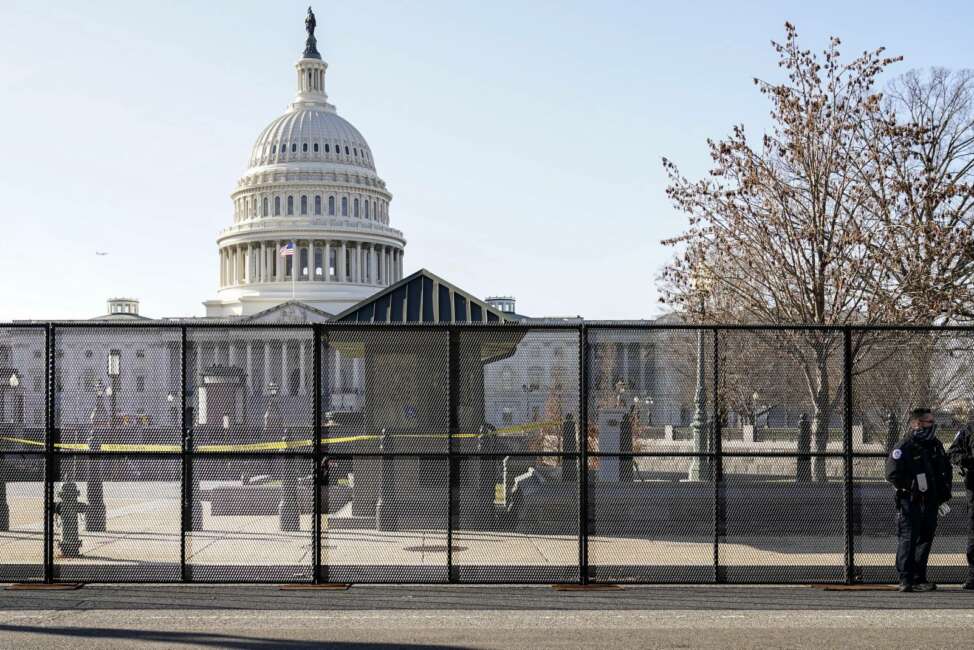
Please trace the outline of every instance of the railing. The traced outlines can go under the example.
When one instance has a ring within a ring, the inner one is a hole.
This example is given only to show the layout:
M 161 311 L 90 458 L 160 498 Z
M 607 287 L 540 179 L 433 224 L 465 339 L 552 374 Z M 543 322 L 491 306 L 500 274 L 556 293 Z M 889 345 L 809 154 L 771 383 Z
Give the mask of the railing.
M 905 430 L 908 410 L 919 404 L 934 407 L 946 442 L 965 418 L 974 382 L 974 328 L 691 327 L 617 323 L 518 325 L 239 325 L 175 322 L 130 323 L 71 322 L 0 326 L 0 581 L 399 582 L 872 582 L 894 580 L 895 527 L 892 491 L 884 480 L 885 456 Z M 966 500 L 957 498 L 940 526 L 931 566 L 931 579 L 960 580 L 965 574 Z

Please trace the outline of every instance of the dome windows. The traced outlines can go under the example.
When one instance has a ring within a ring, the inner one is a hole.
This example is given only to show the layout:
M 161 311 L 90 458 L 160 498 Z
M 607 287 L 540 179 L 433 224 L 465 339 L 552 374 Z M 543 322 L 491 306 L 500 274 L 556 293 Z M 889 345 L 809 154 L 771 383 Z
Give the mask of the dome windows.
M 318 153 L 319 151 L 319 145 L 316 141 L 314 144 L 313 142 L 313 153 Z
M 300 197 L 300 210 L 301 215 L 307 215 L 308 211 L 308 198 L 305 194 Z
M 279 195 L 274 198 L 274 216 L 281 216 L 281 199 Z
M 266 217 L 269 216 L 269 201 L 267 197 L 263 197 L 262 202 L 262 216 Z
M 281 153 L 285 153 L 286 151 L 286 147 L 287 147 L 286 143 L 281 143 L 280 147 L 280 151 Z
M 325 143 L 324 146 L 325 153 L 330 153 L 330 147 L 329 143 Z
M 357 218 L 359 217 L 359 200 L 360 199 L 356 198 L 353 201 L 353 216 Z
M 328 201 L 328 214 L 333 217 L 336 213 L 336 205 L 335 196 L 329 196 Z
M 364 217 L 369 220 L 370 216 L 369 207 L 370 203 L 368 200 L 364 200 Z
M 349 155 L 349 147 L 346 145 L 344 149 L 345 149 L 345 155 Z
M 341 216 L 348 216 L 348 197 L 341 197 Z
M 287 215 L 290 216 L 294 214 L 294 198 L 291 194 L 287 198 Z
M 291 146 L 291 151 L 292 153 L 296 153 L 297 149 L 297 145 L 296 143 L 292 143 Z
M 315 215 L 322 215 L 321 204 L 321 196 L 316 194 L 314 201 L 314 207 Z
M 308 151 L 308 143 L 304 142 L 302 146 L 302 151 L 303 153 L 307 153 Z

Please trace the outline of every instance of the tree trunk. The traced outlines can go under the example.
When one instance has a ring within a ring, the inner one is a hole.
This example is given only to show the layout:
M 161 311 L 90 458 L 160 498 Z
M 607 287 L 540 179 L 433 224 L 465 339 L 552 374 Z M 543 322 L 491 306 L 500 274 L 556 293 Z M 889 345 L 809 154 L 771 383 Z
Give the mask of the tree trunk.
M 817 356 L 816 372 L 818 389 L 814 397 L 814 416 L 813 425 L 816 453 L 824 453 L 827 449 L 831 416 L 830 401 L 830 382 L 828 372 L 828 358 L 824 351 L 818 351 Z M 816 457 L 813 461 L 815 482 L 827 482 L 826 462 L 828 458 Z

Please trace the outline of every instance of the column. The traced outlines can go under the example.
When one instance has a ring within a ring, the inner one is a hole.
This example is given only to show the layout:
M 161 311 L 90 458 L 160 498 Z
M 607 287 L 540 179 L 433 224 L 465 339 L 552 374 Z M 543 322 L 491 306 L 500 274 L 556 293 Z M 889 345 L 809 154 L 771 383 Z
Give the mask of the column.
M 351 269 L 351 281 L 356 283 L 360 282 L 359 275 L 359 266 L 357 257 L 359 249 L 359 244 L 355 243 L 350 257 Z
M 246 386 L 252 390 L 254 386 L 253 375 L 253 360 L 252 349 L 253 345 L 252 341 L 247 341 L 245 350 L 246 354 Z
M 331 281 L 330 272 L 330 241 L 326 240 L 324 244 L 323 267 L 324 281 L 328 282 Z
M 309 281 L 315 281 L 316 277 L 315 249 L 314 241 L 313 239 L 309 241 Z
M 262 344 L 263 348 L 264 361 L 263 364 L 263 381 L 262 394 L 270 383 L 270 347 L 269 342 L 265 340 Z
M 284 392 L 287 375 L 288 362 L 287 364 L 288 348 L 288 342 L 286 339 L 281 341 L 281 371 L 280 392 L 283 396 Z
M 344 240 L 341 243 L 339 265 L 339 282 L 347 282 L 346 271 L 346 256 L 347 246 Z
M 303 396 L 306 392 L 305 365 L 306 341 L 301 340 L 299 346 L 299 394 Z
M 274 252 L 275 258 L 275 262 L 277 266 L 277 273 L 276 273 L 278 282 L 283 282 L 285 278 L 284 273 L 284 265 L 281 261 L 285 259 L 280 256 L 280 248 L 284 245 L 279 240 L 276 245 L 276 249 Z
M 224 257 L 222 248 L 218 251 L 219 265 L 219 286 L 222 288 L 224 285 L 224 272 L 223 261 Z
M 262 241 L 260 244 L 260 262 L 259 267 L 260 271 L 259 276 L 260 274 L 259 281 L 262 282 L 267 282 L 267 266 L 266 243 Z

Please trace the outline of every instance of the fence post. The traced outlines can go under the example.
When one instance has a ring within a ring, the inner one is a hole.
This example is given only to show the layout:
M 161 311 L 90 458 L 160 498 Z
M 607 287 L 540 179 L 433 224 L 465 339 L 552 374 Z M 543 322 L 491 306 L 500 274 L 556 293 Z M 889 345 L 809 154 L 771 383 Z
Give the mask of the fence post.
M 189 398 L 186 377 L 186 327 L 179 327 L 179 418 L 180 448 L 182 459 L 182 481 L 180 488 L 179 549 L 180 576 L 185 583 L 190 579 L 189 568 L 186 563 L 186 532 L 192 528 L 192 491 L 189 487 L 192 483 L 192 459 L 189 454 L 189 428 L 186 415 L 186 403 Z
M 720 394 L 719 367 L 719 330 L 715 327 L 713 346 L 713 387 L 714 401 L 713 406 L 712 449 L 713 453 L 712 468 L 712 476 L 714 487 L 714 532 L 713 549 L 714 579 L 715 583 L 722 583 L 726 581 L 725 572 L 721 566 L 719 553 L 720 541 L 726 530 L 726 507 L 723 483 L 722 443 Z
M 454 439 L 459 432 L 459 420 L 458 405 L 460 369 L 457 331 L 455 327 L 450 327 L 448 331 L 448 379 L 449 393 L 448 397 L 449 409 L 449 419 L 447 449 L 448 464 L 447 469 L 447 498 L 448 502 L 447 519 L 447 573 L 449 582 L 457 582 L 453 561 L 453 537 L 455 502 L 455 459 Z
M 578 469 L 579 529 L 579 575 L 581 584 L 589 584 L 588 523 L 588 388 L 588 327 L 583 324 L 579 326 L 579 386 L 578 449 L 577 465 Z
M 44 506 L 44 582 L 51 583 L 54 579 L 54 500 L 55 448 L 57 433 L 55 418 L 55 404 L 57 384 L 56 361 L 56 332 L 53 324 L 47 324 L 46 329 L 45 359 L 47 375 L 47 384 L 45 394 L 45 399 L 47 434 L 45 438 Z
M 845 407 L 844 412 L 844 439 L 843 443 L 844 473 L 845 539 L 845 583 L 850 584 L 856 583 L 856 573 L 854 559 L 854 510 L 852 428 L 853 408 L 852 369 L 852 355 L 851 328 L 847 325 L 843 331 L 844 365 L 844 378 L 843 382 Z
M 312 367 L 313 377 L 312 381 L 313 389 L 312 409 L 313 413 L 313 464 L 312 487 L 312 533 L 314 537 L 312 548 L 313 574 L 313 582 L 318 585 L 323 579 L 327 582 L 327 577 L 322 577 L 321 554 L 321 528 L 322 508 L 321 493 L 322 465 L 323 461 L 321 446 L 322 431 L 321 427 L 322 415 L 322 362 L 323 338 L 324 334 L 319 324 L 312 324 L 313 340 L 312 348 L 313 354 Z

